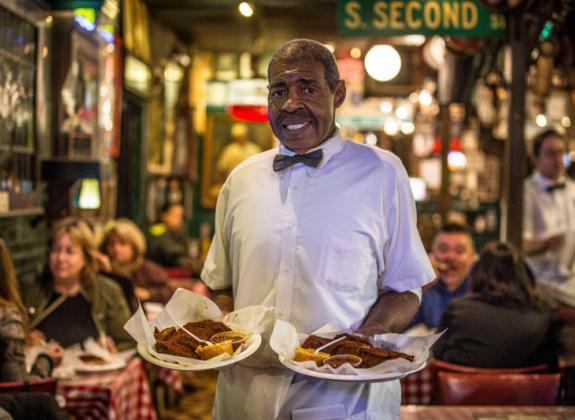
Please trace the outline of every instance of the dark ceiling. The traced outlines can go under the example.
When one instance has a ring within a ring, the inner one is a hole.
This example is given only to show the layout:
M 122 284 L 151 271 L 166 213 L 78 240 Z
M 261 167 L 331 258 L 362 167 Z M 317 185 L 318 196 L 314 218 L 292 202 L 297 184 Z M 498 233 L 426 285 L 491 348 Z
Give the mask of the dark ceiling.
M 149 8 L 151 16 L 173 30 L 184 42 L 192 44 L 203 50 L 228 51 L 247 51 L 258 53 L 275 49 L 279 45 L 289 39 L 297 37 L 311 38 L 324 42 L 333 41 L 338 38 L 337 23 L 337 0 L 254 0 L 255 12 L 251 19 L 243 18 L 238 11 L 239 0 L 145 0 Z

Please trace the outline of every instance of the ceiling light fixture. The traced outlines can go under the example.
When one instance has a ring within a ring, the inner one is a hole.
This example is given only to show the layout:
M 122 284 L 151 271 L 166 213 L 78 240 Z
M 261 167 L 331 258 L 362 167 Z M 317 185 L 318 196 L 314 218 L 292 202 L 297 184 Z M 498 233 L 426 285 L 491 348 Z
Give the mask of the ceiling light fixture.
M 389 45 L 374 45 L 367 53 L 365 57 L 364 63 L 367 73 L 374 79 L 378 81 L 387 81 L 391 80 L 397 76 L 401 69 L 401 57 L 395 48 Z
M 248 18 L 252 16 L 254 13 L 254 9 L 251 3 L 247 2 L 241 2 L 238 7 L 238 9 L 241 15 Z

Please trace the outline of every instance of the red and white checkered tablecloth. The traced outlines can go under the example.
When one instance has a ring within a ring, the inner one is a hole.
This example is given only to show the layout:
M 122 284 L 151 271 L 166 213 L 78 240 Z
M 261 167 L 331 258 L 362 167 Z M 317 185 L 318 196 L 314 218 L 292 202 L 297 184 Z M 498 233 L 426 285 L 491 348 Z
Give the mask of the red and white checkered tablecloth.
M 163 383 L 180 393 L 184 392 L 183 391 L 183 377 L 181 372 L 176 370 L 171 369 L 162 367 L 155 365 L 149 364 L 156 372 L 158 379 Z
M 428 366 L 423 369 L 400 380 L 402 393 L 402 405 L 421 404 L 430 404 L 432 399 L 433 391 L 433 380 L 431 368 Z
M 72 418 L 86 420 L 155 420 L 156 416 L 142 360 L 134 357 L 123 370 L 88 375 L 67 381 L 58 382 L 57 395 L 65 399 L 65 408 Z

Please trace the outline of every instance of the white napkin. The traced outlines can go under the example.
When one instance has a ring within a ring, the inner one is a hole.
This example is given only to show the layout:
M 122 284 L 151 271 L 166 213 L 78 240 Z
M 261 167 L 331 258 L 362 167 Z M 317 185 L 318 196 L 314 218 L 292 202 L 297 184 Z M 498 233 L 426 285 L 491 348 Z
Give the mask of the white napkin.
M 272 349 L 279 355 L 302 367 L 314 371 L 326 373 L 364 376 L 369 375 L 378 375 L 390 373 L 405 373 L 421 367 L 429 358 L 431 347 L 443 333 L 420 337 L 412 337 L 402 334 L 383 334 L 370 337 L 371 344 L 393 351 L 401 352 L 415 356 L 414 363 L 402 358 L 389 360 L 370 368 L 353 368 L 349 364 L 345 364 L 335 369 L 328 365 L 318 367 L 314 361 L 296 362 L 292 360 L 295 354 L 295 350 L 309 335 L 298 333 L 293 325 L 285 321 L 277 320 L 274 326 L 270 342 Z M 342 332 L 334 326 L 327 324 L 311 334 L 327 338 L 331 338 Z
M 252 333 L 261 333 L 263 328 L 262 322 L 266 314 L 270 309 L 264 306 L 254 305 L 229 313 L 224 316 L 219 308 L 214 302 L 202 295 L 184 289 L 178 288 L 164 308 L 152 321 L 147 319 L 141 306 L 127 322 L 123 328 L 141 345 L 145 347 L 155 358 L 188 366 L 212 364 L 233 357 L 225 353 L 206 361 L 155 352 L 155 339 L 153 335 L 154 327 L 160 330 L 170 327 L 178 327 L 174 320 L 181 325 L 191 322 L 195 322 L 207 319 L 223 322 L 232 329 L 250 334 L 246 343 L 248 347 L 255 341 Z

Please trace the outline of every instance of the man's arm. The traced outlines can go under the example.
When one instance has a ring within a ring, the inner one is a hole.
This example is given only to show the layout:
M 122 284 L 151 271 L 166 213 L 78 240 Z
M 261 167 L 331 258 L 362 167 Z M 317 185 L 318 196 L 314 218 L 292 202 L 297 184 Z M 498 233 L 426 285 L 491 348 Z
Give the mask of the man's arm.
M 218 306 L 224 314 L 234 311 L 234 306 L 232 290 L 230 287 L 229 289 L 219 290 L 210 290 L 212 295 L 212 299 Z
M 554 235 L 545 239 L 524 239 L 524 248 L 526 255 L 530 256 L 537 255 L 541 254 L 549 250 L 551 251 L 556 249 L 562 244 L 564 235 L 559 233 L 558 235 Z
M 401 292 L 389 291 L 380 295 L 377 301 L 371 308 L 363 324 L 357 332 L 368 336 L 391 332 L 400 332 L 407 326 L 415 315 L 419 306 L 420 301 L 417 295 L 411 291 Z

